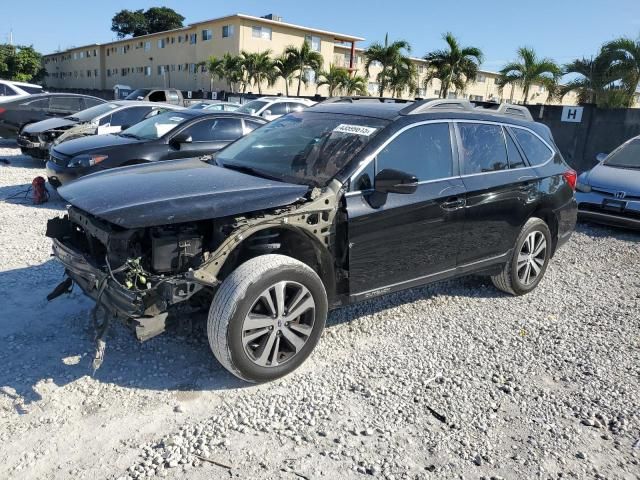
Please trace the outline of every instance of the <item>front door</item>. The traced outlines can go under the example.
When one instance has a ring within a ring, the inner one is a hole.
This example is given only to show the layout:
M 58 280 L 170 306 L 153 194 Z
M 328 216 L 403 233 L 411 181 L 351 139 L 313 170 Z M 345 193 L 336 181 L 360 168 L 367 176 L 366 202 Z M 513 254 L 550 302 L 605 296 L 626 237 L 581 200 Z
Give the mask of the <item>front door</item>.
M 347 199 L 349 250 L 349 274 L 351 294 L 361 298 L 419 283 L 423 283 L 455 269 L 459 243 L 464 221 L 465 189 L 459 176 L 451 141 L 452 135 L 450 123 L 445 122 L 417 124 L 402 132 L 380 150 L 372 162 L 352 179 Z M 419 182 L 417 190 L 410 194 L 384 193 L 375 192 L 374 178 L 376 173 L 384 169 L 400 170 L 416 176 Z

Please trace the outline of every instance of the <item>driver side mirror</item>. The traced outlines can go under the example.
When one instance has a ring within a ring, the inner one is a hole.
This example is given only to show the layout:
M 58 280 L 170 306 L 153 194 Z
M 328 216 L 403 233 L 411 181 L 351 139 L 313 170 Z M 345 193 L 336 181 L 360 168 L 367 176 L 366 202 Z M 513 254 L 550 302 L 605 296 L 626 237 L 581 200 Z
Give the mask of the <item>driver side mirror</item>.
M 272 114 L 271 110 L 266 110 L 260 115 L 265 118 L 267 117 L 270 117 Z
M 606 157 L 609 155 L 605 153 L 598 153 L 596 156 L 596 160 L 597 162 L 601 162 L 606 159 Z
M 192 143 L 192 136 L 185 133 L 181 133 L 173 137 L 170 142 L 173 147 L 179 149 L 182 144 Z
M 416 191 L 418 184 L 418 180 L 416 176 L 394 169 L 382 169 L 374 178 L 374 190 L 381 193 L 387 193 L 410 194 Z

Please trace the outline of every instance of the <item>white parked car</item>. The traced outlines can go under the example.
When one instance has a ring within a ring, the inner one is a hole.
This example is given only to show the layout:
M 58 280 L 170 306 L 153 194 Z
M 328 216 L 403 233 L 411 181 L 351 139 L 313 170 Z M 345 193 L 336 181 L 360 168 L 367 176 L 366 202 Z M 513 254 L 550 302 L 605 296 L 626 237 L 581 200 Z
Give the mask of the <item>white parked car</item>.
M 13 100 L 27 95 L 45 93 L 42 86 L 22 82 L 18 82 L 6 80 L 0 80 L 0 102 Z
M 235 112 L 248 114 L 262 117 L 270 121 L 280 117 L 288 113 L 300 111 L 318 103 L 311 100 L 298 98 L 282 97 L 262 97 L 244 104 Z

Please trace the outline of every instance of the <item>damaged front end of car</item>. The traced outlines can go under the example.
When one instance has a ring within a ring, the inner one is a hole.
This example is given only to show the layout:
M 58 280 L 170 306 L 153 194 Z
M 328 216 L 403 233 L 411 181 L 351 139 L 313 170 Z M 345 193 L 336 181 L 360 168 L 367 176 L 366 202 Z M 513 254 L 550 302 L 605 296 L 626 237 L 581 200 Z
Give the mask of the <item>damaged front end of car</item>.
M 204 226 L 198 224 L 132 229 L 123 229 L 100 220 L 71 206 L 66 216 L 49 220 L 46 235 L 53 239 L 53 255 L 64 265 L 67 275 L 89 296 L 101 307 L 133 328 L 139 341 L 145 340 L 163 332 L 168 311 L 171 306 L 189 300 L 203 288 L 202 284 L 186 278 L 185 273 L 206 259 L 203 252 Z M 59 289 L 60 294 L 66 289 Z
M 96 302 L 96 309 L 101 308 L 131 327 L 141 342 L 164 332 L 168 314 L 181 308 L 200 309 L 208 307 L 216 288 L 228 270 L 248 256 L 274 252 L 274 248 L 283 248 L 274 232 L 298 232 L 318 246 L 318 251 L 331 249 L 335 218 L 338 211 L 338 199 L 343 193 L 340 183 L 335 181 L 323 190 L 312 189 L 306 197 L 291 205 L 245 215 L 150 227 L 126 228 L 104 221 L 73 206 L 68 207 L 67 215 L 49 220 L 46 235 L 53 239 L 53 255 L 63 264 L 68 277 L 50 294 L 50 300 L 68 291 L 69 278 Z M 334 278 L 334 265 L 328 260 L 330 256 L 310 252 L 311 262 L 317 257 L 317 268 L 324 278 Z M 294 257 L 297 252 L 288 252 Z

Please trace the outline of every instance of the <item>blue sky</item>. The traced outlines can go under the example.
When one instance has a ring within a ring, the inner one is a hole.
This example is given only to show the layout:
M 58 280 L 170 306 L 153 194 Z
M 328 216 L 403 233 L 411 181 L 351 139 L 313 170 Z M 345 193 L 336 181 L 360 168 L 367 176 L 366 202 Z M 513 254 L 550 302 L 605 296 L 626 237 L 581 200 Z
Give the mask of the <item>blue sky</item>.
M 190 0 L 161 2 L 132 0 L 66 0 L 62 1 L 30 0 L 28 11 L 24 11 L 17 2 L 14 9 L 3 8 L 0 17 L 0 42 L 5 42 L 12 28 L 15 43 L 34 45 L 42 53 L 90 43 L 104 43 L 116 37 L 110 30 L 112 14 L 123 8 L 136 9 L 162 5 L 173 8 L 186 17 L 185 24 L 238 12 L 258 16 L 270 13 L 281 15 L 285 21 L 364 37 L 363 46 L 374 40 L 382 40 L 388 31 L 390 39 L 407 39 L 412 45 L 412 55 L 419 56 L 442 46 L 441 33 L 451 30 L 464 44 L 481 47 L 485 54 L 484 69 L 497 70 L 506 62 L 514 58 L 516 47 L 525 45 L 534 47 L 541 56 L 549 56 L 562 64 L 580 56 L 594 55 L 603 42 L 623 35 L 638 38 L 640 34 L 640 0 L 619 0 L 612 2 L 589 0 L 535 0 L 531 2 L 518 0 L 493 0 L 486 1 L 460 0 L 448 2 L 421 0 L 386 2 L 375 0 L 322 0 L 318 1 L 284 0 Z

